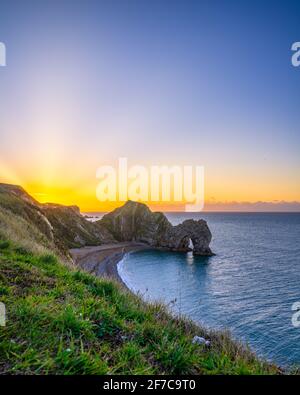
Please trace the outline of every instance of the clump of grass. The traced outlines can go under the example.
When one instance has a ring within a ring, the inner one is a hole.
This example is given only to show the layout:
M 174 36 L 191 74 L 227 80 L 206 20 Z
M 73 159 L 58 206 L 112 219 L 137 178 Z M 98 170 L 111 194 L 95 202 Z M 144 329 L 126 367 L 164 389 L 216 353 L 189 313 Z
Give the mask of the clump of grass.
M 29 255 L 31 254 L 31 250 L 27 247 L 23 246 L 18 246 L 16 247 L 15 248 L 15 252 L 22 255 Z
M 85 351 L 81 352 L 79 348 L 79 350 L 69 348 L 67 349 L 60 349 L 57 354 L 55 358 L 55 363 L 59 370 L 63 371 L 65 375 L 82 374 L 89 374 L 102 375 L 108 373 L 108 367 L 105 361 L 104 361 L 98 356 Z
M 7 249 L 10 245 L 11 244 L 7 241 L 4 241 L 0 240 L 0 250 L 2 250 Z
M 127 292 L 118 284 L 110 280 L 98 279 L 86 273 L 72 269 L 60 263 L 55 255 L 47 253 L 38 254 L 10 245 L 0 250 L 0 296 L 7 309 L 7 326 L 0 330 L 0 374 L 188 374 L 279 374 L 279 369 L 258 359 L 246 348 L 232 341 L 227 333 L 209 332 L 197 326 L 192 321 L 172 317 L 164 306 L 157 304 L 146 304 L 139 298 Z M 196 334 L 211 339 L 211 347 L 203 347 L 192 344 L 192 339 Z
M 4 295 L 9 295 L 10 292 L 10 288 L 2 284 L 1 286 L 0 284 L 0 297 Z
M 55 255 L 51 254 L 45 254 L 40 257 L 40 261 L 45 264 L 48 265 L 54 264 L 53 265 L 57 263 L 57 257 Z

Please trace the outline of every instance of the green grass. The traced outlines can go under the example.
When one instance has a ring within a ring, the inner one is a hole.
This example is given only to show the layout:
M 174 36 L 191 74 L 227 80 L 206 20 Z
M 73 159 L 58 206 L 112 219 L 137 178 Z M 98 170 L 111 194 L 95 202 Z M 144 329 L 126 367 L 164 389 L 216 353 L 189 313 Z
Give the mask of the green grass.
M 70 268 L 59 262 L 55 256 L 50 254 L 36 255 L 23 248 L 18 248 L 3 239 L 0 243 L 0 301 L 5 303 L 7 311 L 7 322 L 5 327 L 0 327 L 0 374 L 179 374 L 273 374 L 280 373 L 278 369 L 256 358 L 248 349 L 233 341 L 227 333 L 209 332 L 185 319 L 173 318 L 161 304 L 146 304 L 140 299 L 127 292 L 118 284 L 112 281 L 99 279 L 80 271 Z M 211 339 L 211 348 L 192 344 L 192 340 L 195 335 L 204 336 Z

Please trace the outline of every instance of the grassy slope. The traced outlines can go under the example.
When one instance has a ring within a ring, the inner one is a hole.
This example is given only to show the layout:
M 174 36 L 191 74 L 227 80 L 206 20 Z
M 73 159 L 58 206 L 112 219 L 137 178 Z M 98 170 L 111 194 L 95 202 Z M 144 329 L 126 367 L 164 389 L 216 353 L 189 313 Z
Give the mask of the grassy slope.
M 111 234 L 99 224 L 91 223 L 81 216 L 78 208 L 74 206 L 64 206 L 53 204 L 40 204 L 27 194 L 25 190 L 20 187 L 12 185 L 0 183 L 0 238 L 11 240 L 27 249 L 38 253 L 49 250 L 53 251 L 67 261 L 71 260 L 68 250 L 72 248 L 80 247 L 84 245 L 98 245 L 107 240 L 108 242 L 113 241 Z
M 55 250 L 56 247 L 48 232 L 43 231 L 45 222 L 41 220 L 37 210 L 29 204 L 14 196 L 2 192 L 0 184 L 0 237 L 13 241 L 19 245 L 36 252 L 37 253 L 45 252 L 48 250 Z
M 7 326 L 0 328 L 0 373 L 53 374 L 183 374 L 187 373 L 208 374 L 271 374 L 278 373 L 277 369 L 258 360 L 245 348 L 231 341 L 226 333 L 208 333 L 187 320 L 172 318 L 161 305 L 147 305 L 112 281 L 99 279 L 61 264 L 53 254 L 37 255 L 8 242 L 0 241 L 0 300 L 6 304 L 7 312 Z M 209 337 L 213 345 L 209 348 L 192 344 L 193 335 Z

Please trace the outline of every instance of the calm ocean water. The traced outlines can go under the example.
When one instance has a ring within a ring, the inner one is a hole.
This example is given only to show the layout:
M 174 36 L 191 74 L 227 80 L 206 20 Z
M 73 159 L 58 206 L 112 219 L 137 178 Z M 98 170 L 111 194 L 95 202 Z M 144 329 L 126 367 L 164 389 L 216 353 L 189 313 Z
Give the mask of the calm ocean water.
M 300 328 L 293 327 L 291 320 L 293 313 L 291 309 L 294 302 L 300 301 L 300 213 L 203 213 L 192 215 L 194 219 L 204 218 L 208 223 L 213 235 L 212 248 L 217 255 L 209 258 L 195 257 L 190 253 L 172 253 L 146 250 L 129 254 L 119 264 L 119 273 L 131 289 L 142 294 L 145 299 L 159 300 L 169 303 L 176 298 L 176 303 L 169 306 L 177 313 L 185 314 L 209 328 L 228 328 L 234 337 L 248 343 L 257 354 L 284 366 L 300 364 Z M 166 214 L 174 225 L 192 216 L 190 213 Z

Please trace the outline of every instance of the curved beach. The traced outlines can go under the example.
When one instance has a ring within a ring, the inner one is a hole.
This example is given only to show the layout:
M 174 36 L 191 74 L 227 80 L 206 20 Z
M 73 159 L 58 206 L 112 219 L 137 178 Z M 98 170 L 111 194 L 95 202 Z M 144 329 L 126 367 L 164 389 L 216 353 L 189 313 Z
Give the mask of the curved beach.
M 105 244 L 99 246 L 95 246 L 71 249 L 70 252 L 75 265 L 86 271 L 99 277 L 105 277 L 112 278 L 116 280 L 128 289 L 127 285 L 123 281 L 118 272 L 117 265 L 122 260 L 126 253 L 151 248 L 147 244 L 132 242 L 119 242 L 121 243 Z

